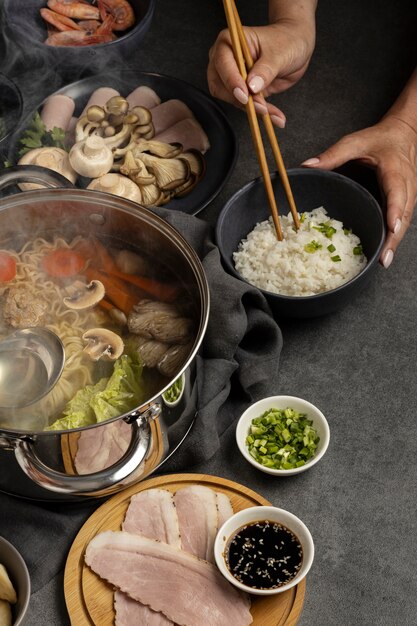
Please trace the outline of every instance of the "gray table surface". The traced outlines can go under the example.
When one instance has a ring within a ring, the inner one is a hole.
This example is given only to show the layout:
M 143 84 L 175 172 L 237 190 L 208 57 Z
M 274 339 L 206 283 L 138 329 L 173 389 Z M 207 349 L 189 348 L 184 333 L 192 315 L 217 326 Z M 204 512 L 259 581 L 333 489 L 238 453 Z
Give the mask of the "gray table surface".
M 330 423 L 331 443 L 325 458 L 313 469 L 294 478 L 274 479 L 244 463 L 237 450 L 232 427 L 222 438 L 222 449 L 208 462 L 189 470 L 201 472 L 234 480 L 257 491 L 274 504 L 289 510 L 303 519 L 312 532 L 316 547 L 315 561 L 307 580 L 307 591 L 300 626 L 412 626 L 417 624 L 416 527 L 417 476 L 416 363 L 417 356 L 416 323 L 417 228 L 414 221 L 388 272 L 379 267 L 371 286 L 344 310 L 326 318 L 282 324 L 284 343 L 276 393 L 302 396 L 320 407 Z M 314 155 L 346 133 L 373 123 L 385 112 L 410 73 L 416 59 L 415 28 L 417 13 L 416 0 L 385 2 L 378 0 L 320 0 L 317 16 L 318 38 L 314 58 L 304 79 L 291 90 L 273 100 L 287 113 L 287 128 L 278 134 L 286 167 L 292 167 Z M 159 0 L 154 21 L 133 62 L 138 68 L 174 76 L 207 91 L 205 73 L 209 47 L 224 24 L 221 2 L 178 0 Z M 69 533 L 55 549 L 63 550 L 60 570 L 49 572 L 47 557 L 36 566 L 46 568 L 42 586 L 33 590 L 27 623 L 31 626 L 65 626 L 68 622 L 62 591 L 64 561 L 73 537 Z M 233 174 L 217 198 L 199 216 L 213 224 L 223 204 L 234 191 L 259 174 L 244 113 L 228 107 L 227 114 L 239 138 L 240 156 Z M 260 24 L 266 16 L 266 2 L 239 1 L 243 22 Z M 67 515 L 71 528 L 80 527 L 94 507 L 90 505 L 73 509 L 59 508 L 58 514 Z M 18 521 L 21 538 L 36 533 L 35 504 L 27 503 L 27 517 Z M 59 85 L 59 67 L 56 76 L 43 85 L 46 95 Z M 8 496 L 0 495 L 1 508 L 8 503 Z M 30 557 L 28 544 L 24 540 L 25 556 Z

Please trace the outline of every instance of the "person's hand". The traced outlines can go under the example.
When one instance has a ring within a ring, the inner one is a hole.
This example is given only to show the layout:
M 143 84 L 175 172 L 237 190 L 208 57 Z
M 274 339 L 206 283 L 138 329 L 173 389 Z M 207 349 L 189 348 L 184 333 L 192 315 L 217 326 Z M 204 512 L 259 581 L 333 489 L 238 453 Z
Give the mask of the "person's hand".
M 233 54 L 229 31 L 225 30 L 221 31 L 209 53 L 209 63 L 207 73 L 208 85 L 212 95 L 240 107 L 246 104 L 249 93 L 256 94 L 262 93 L 266 97 L 272 94 L 279 93 L 294 85 L 304 74 L 308 66 L 315 44 L 315 24 L 313 15 L 309 20 L 281 19 L 271 25 L 259 27 L 244 27 L 248 45 L 255 63 L 245 82 L 241 76 Z M 282 128 L 285 124 L 285 117 L 282 111 L 270 103 L 266 102 L 260 94 L 254 98 L 256 111 L 260 114 L 270 113 L 273 123 Z
M 417 199 L 417 132 L 405 121 L 394 115 L 387 115 L 376 125 L 345 136 L 335 144 L 319 155 L 306 161 L 301 165 L 313 168 L 334 169 L 349 161 L 354 160 L 375 168 L 380 187 L 386 199 L 388 234 L 379 260 L 386 269 L 391 264 L 395 252 L 409 226 Z

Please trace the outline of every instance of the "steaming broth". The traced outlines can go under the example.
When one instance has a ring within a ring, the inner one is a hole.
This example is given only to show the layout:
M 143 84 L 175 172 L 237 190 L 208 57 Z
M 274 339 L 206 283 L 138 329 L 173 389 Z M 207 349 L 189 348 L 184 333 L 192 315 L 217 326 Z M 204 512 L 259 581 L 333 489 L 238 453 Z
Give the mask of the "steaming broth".
M 56 237 L 51 242 L 39 237 L 27 243 L 19 250 L 0 250 L 0 340 L 19 328 L 37 326 L 45 327 L 56 333 L 63 343 L 66 357 L 64 368 L 58 383 L 42 400 L 25 408 L 0 410 L 0 426 L 17 430 L 41 430 L 47 428 L 68 411 L 68 403 L 72 404 L 70 418 L 61 421 L 62 428 L 78 427 L 117 416 L 134 408 L 165 387 L 173 376 L 158 365 L 160 361 L 152 362 L 140 352 L 142 343 L 152 341 L 139 324 L 139 331 L 128 328 L 127 319 L 136 314 L 132 307 L 138 303 L 148 302 L 155 307 L 155 317 L 161 308 L 180 312 L 185 293 L 177 278 L 165 271 L 163 278 L 155 279 L 155 263 L 151 264 L 153 276 L 141 277 L 135 274 L 129 274 L 129 281 L 143 281 L 149 292 L 124 279 L 128 276 L 117 265 L 118 254 L 110 254 L 99 241 L 95 241 L 111 269 L 117 276 L 96 267 L 100 263 L 89 241 L 77 236 L 72 242 Z M 113 361 L 103 357 L 95 360 L 86 353 L 86 341 L 82 335 L 92 329 L 107 329 L 122 338 L 123 354 Z M 79 309 L 69 308 L 65 301 L 72 286 L 77 282 L 86 285 L 101 279 L 105 285 L 105 296 L 95 305 Z M 101 405 L 102 412 L 94 411 L 85 416 L 87 423 L 77 423 L 76 418 L 80 408 L 79 395 L 94 388 L 97 395 L 96 405 Z M 106 394 L 107 385 L 116 377 L 131 379 L 130 404 L 124 405 L 121 399 L 126 390 L 121 387 L 119 395 L 109 401 L 110 393 Z M 15 262 L 15 276 L 6 278 L 1 261 L 5 254 Z M 179 296 L 167 305 L 156 297 L 158 287 L 162 300 L 165 291 Z M 187 329 L 192 329 L 186 348 L 188 352 L 194 337 L 194 325 L 191 319 Z M 170 338 L 164 338 L 167 343 L 161 342 L 164 353 L 175 348 L 175 343 L 169 343 Z M 49 264 L 51 258 L 56 259 L 58 251 L 61 258 L 53 273 Z M 83 267 L 69 267 L 77 258 L 84 260 Z M 114 316 L 115 308 L 121 314 L 117 320 Z M 184 349 L 180 352 L 184 357 L 182 363 L 188 355 Z M 143 258 L 131 251 L 132 258 Z M 153 317 L 151 313 L 148 320 L 152 327 Z

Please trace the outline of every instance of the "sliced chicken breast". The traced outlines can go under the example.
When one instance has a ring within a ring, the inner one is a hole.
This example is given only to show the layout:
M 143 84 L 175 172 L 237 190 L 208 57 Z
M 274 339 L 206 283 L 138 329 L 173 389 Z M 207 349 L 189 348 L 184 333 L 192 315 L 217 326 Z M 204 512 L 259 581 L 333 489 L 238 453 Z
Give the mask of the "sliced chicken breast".
M 214 562 L 214 554 L 213 547 L 218 528 L 218 514 L 216 493 L 208 487 L 197 485 L 194 485 L 180 489 L 175 493 L 174 500 L 176 506 L 180 530 L 182 549 L 202 559 L 212 562 Z
M 210 147 L 210 143 L 207 135 L 197 120 L 193 118 L 186 118 L 171 126 L 162 132 L 158 133 L 154 138 L 156 140 L 167 143 L 172 143 L 176 142 L 182 144 L 184 152 L 190 149 L 196 149 L 203 153 L 205 153 Z
M 47 130 L 51 130 L 55 127 L 63 129 L 65 132 L 68 128 L 75 108 L 75 102 L 71 97 L 61 94 L 53 94 L 46 99 L 41 112 L 40 116 Z
M 253 620 L 249 610 L 250 602 L 248 596 L 239 592 L 225 580 L 215 566 L 167 544 L 122 531 L 116 532 L 108 531 L 97 535 L 90 541 L 85 555 L 86 563 L 101 577 L 134 599 L 149 606 L 152 610 L 161 612 L 174 623 L 189 626 L 229 626 L 233 624 L 248 626 Z

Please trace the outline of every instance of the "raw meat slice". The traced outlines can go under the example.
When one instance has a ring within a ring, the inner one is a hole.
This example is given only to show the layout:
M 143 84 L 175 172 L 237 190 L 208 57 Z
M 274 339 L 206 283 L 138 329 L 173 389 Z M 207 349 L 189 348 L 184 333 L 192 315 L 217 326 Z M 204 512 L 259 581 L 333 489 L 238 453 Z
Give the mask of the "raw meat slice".
M 131 439 L 131 427 L 121 419 L 112 423 L 89 429 L 81 432 L 78 441 L 78 449 L 74 460 L 74 464 L 78 474 L 88 474 L 96 472 L 111 466 L 119 460 L 127 450 Z
M 180 489 L 175 493 L 174 500 L 176 505 L 181 538 L 182 549 L 202 559 L 212 562 L 214 562 L 214 557 L 213 546 L 218 527 L 218 515 L 216 493 L 211 489 L 207 487 L 199 485 L 193 485 Z
M 142 535 L 148 538 L 158 540 L 173 545 L 179 549 L 181 548 L 180 532 L 174 498 L 172 493 L 164 489 L 149 489 L 132 496 L 122 527 L 122 529 L 128 532 Z
M 197 120 L 190 118 L 186 118 L 169 127 L 164 131 L 155 135 L 154 139 L 166 143 L 180 143 L 183 147 L 184 151 L 191 149 L 196 149 L 203 153 L 209 149 L 210 143 L 208 138 L 205 132 Z
M 75 108 L 75 102 L 71 97 L 61 94 L 55 94 L 48 97 L 45 101 L 40 116 L 47 130 L 51 130 L 55 127 L 67 130 Z
M 152 121 L 154 126 L 155 134 L 160 133 L 183 119 L 194 117 L 192 112 L 186 104 L 180 100 L 176 99 L 170 99 L 160 104 L 152 109 Z
M 234 512 L 231 502 L 228 496 L 221 492 L 216 492 L 217 505 L 218 513 L 218 530 L 222 526 L 224 522 L 232 516 Z
M 156 106 L 160 104 L 161 100 L 157 94 L 154 90 L 146 86 L 139 86 L 126 97 L 130 108 L 132 108 L 135 106 L 142 106 L 146 108 L 151 109 Z
M 177 624 L 189 626 L 229 626 L 233 624 L 247 626 L 253 622 L 249 609 L 250 603 L 248 595 L 241 593 L 227 582 L 214 565 L 193 556 L 166 544 L 122 531 L 116 532 L 108 531 L 96 535 L 90 542 L 86 551 L 85 560 L 94 572 L 136 600 L 149 606 L 152 610 L 161 612 Z
M 125 531 L 142 535 L 149 538 L 165 542 L 180 548 L 181 544 L 177 515 L 172 492 L 162 489 L 150 489 L 132 496 L 121 528 Z M 173 624 L 164 614 L 153 611 L 148 607 L 132 599 L 126 593 L 115 591 L 115 605 L 116 619 L 115 626 L 130 626 L 135 623 L 145 626 L 172 626 Z
M 147 606 L 131 598 L 125 593 L 121 591 L 116 591 L 114 595 L 114 606 L 116 614 L 115 626 L 131 626 L 135 625 L 146 626 L 173 626 L 173 622 L 162 613 L 154 611 Z

